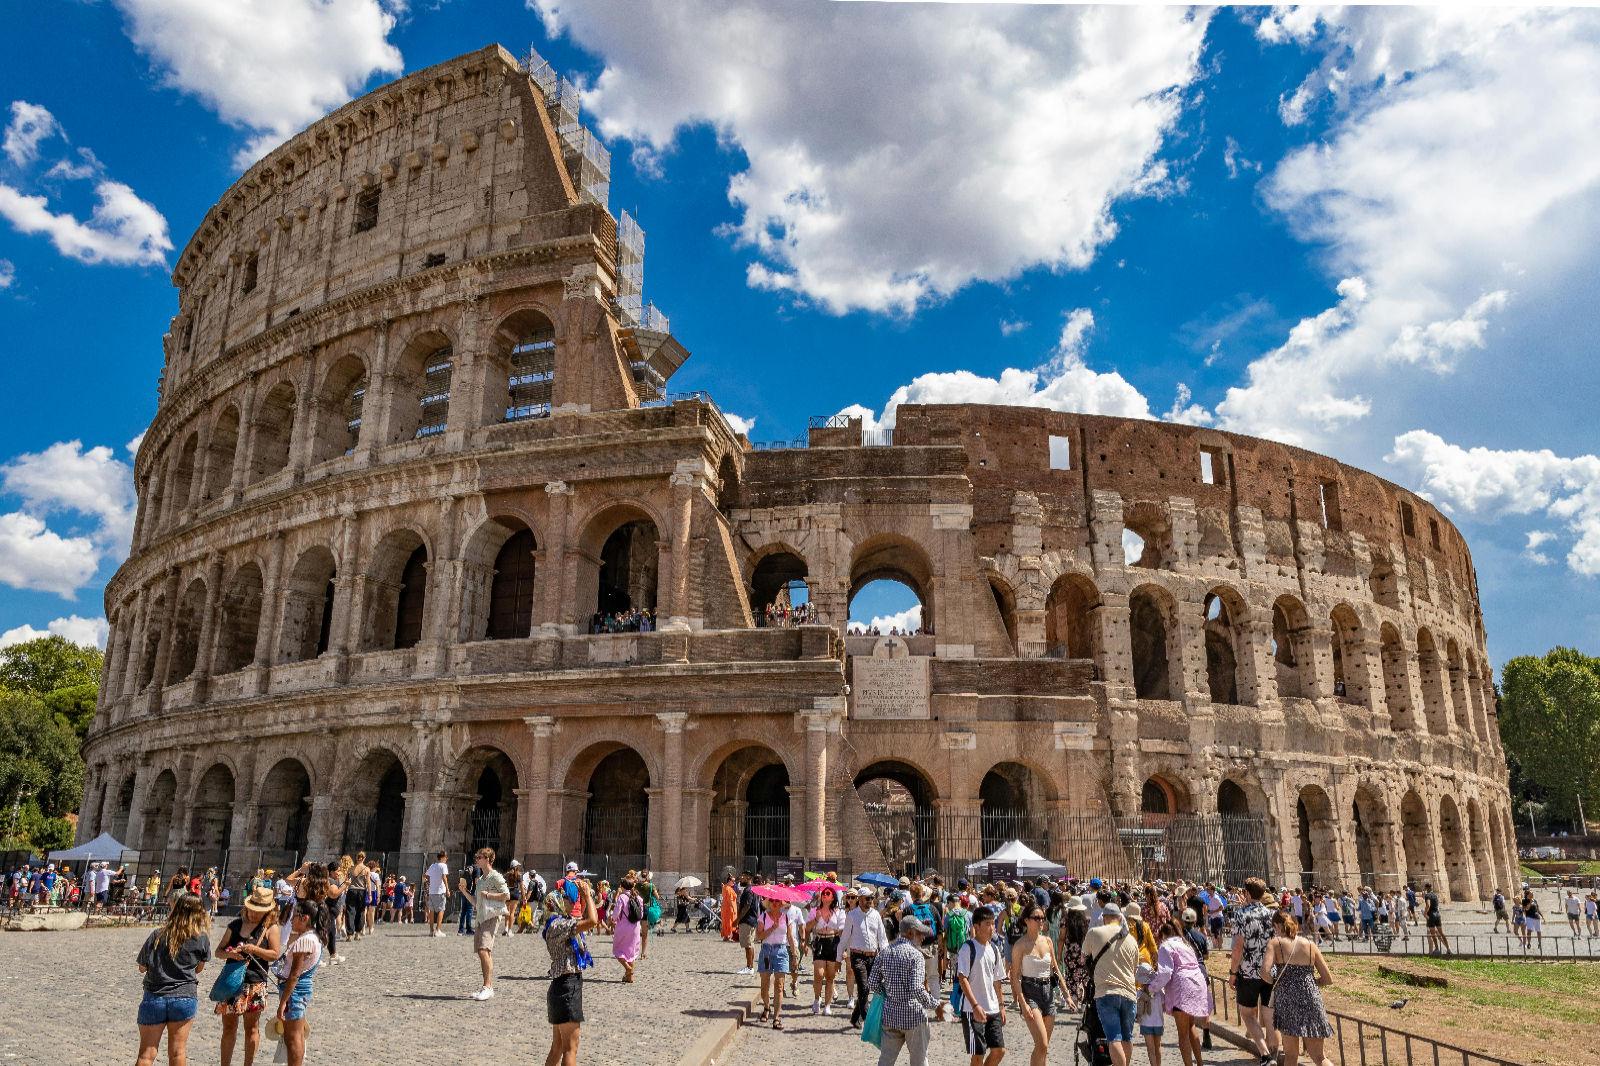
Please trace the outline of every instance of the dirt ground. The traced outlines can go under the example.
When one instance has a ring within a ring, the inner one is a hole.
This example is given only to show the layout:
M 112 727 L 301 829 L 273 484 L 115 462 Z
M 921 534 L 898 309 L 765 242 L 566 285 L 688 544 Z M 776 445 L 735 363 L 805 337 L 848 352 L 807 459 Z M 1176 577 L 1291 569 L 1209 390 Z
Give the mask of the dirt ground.
M 1364 957 L 1328 959 L 1335 983 L 1324 993 L 1330 1010 L 1482 1054 L 1532 1066 L 1600 1066 L 1600 963 L 1559 963 Z M 1378 1035 L 1368 1030 L 1366 1062 L 1432 1062 L 1432 1056 L 1416 1044 L 1408 1057 L 1404 1040 L 1389 1034 L 1386 1057 Z M 1422 975 L 1444 977 L 1450 984 L 1447 988 L 1416 987 L 1377 971 L 1380 964 Z M 1363 1062 L 1353 1025 L 1344 1026 L 1346 1062 Z M 1211 956 L 1212 971 L 1226 974 L 1226 957 Z M 1390 1004 L 1406 998 L 1403 1009 L 1392 1010 Z

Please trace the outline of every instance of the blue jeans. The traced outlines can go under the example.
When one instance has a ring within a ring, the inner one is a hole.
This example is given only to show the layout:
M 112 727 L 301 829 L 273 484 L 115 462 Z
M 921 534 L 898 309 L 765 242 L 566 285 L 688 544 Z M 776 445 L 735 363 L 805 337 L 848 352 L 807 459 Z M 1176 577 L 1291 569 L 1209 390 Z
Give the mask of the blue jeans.
M 474 904 L 464 901 L 458 919 L 458 933 L 471 934 L 475 933 L 474 922 Z
M 187 1022 L 196 1017 L 198 1002 L 196 997 L 177 997 L 161 996 L 145 993 L 140 1002 L 137 1015 L 137 1024 L 141 1026 L 158 1025 Z
M 279 982 L 280 998 L 287 996 L 289 1005 L 285 1013 L 285 1020 L 300 1020 L 304 1018 L 308 1004 L 312 994 L 312 975 L 317 967 L 313 967 L 298 978 L 293 988 L 289 989 L 286 982 Z
M 1094 1004 L 1106 1041 L 1131 1042 L 1134 1036 L 1136 1000 L 1117 995 L 1106 995 L 1094 998 Z

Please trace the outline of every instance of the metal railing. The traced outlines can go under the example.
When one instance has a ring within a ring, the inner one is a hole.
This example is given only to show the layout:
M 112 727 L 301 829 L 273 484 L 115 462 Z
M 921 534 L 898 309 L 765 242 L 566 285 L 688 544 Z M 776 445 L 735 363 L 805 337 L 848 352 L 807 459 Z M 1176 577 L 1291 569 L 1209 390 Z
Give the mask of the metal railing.
M 1386 1066 L 1403 1063 L 1407 1066 L 1525 1066 L 1519 1062 L 1484 1053 L 1331 1010 L 1325 1012 L 1336 1033 L 1326 1041 L 1324 1055 L 1339 1066 Z M 1242 1028 L 1243 1023 L 1226 977 L 1208 975 L 1214 999 L 1213 1017 Z
M 1526 946 L 1513 934 L 1445 934 L 1451 952 L 1439 955 L 1429 950 L 1425 931 L 1420 925 L 1409 929 L 1412 935 L 1408 938 L 1353 940 L 1325 941 L 1319 945 L 1325 953 L 1358 956 L 1427 955 L 1448 958 L 1452 954 L 1467 958 L 1496 958 L 1561 961 L 1600 959 L 1600 939 L 1571 935 L 1563 931 L 1562 935 L 1532 936 Z

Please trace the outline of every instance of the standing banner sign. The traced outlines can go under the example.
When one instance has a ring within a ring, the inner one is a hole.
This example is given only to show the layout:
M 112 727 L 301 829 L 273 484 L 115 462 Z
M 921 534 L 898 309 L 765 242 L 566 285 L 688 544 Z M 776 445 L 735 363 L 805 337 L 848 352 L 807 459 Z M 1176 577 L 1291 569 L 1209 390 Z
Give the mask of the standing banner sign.
M 803 859 L 791 859 L 781 858 L 775 860 L 775 876 L 780 881 L 787 876 L 792 876 L 796 882 L 803 880 L 805 865 Z
M 986 876 L 988 881 L 993 882 L 998 880 L 1015 881 L 1018 877 L 1017 862 L 1010 862 L 991 862 L 987 864 Z
M 823 878 L 830 873 L 834 874 L 837 879 L 839 861 L 817 859 L 808 863 L 806 871 Z

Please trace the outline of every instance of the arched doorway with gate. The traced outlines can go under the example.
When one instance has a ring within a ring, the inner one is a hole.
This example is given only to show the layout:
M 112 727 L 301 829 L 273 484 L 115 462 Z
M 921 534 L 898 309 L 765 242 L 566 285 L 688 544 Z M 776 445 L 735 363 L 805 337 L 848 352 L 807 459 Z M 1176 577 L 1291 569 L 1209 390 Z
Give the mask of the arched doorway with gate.
M 380 748 L 368 753 L 360 762 L 345 792 L 341 850 L 351 854 L 363 850 L 373 853 L 395 852 L 401 849 L 406 806 L 407 774 L 398 756 L 388 749 Z
M 868 765 L 857 774 L 853 783 L 878 848 L 894 869 L 922 869 L 939 865 L 949 845 L 943 840 L 935 803 L 937 792 L 930 777 L 914 765 L 898 760 L 882 760 Z M 978 848 L 977 833 L 972 834 L 971 850 Z M 951 851 L 952 858 L 961 858 L 963 853 Z
M 760 869 L 771 875 L 775 859 L 792 855 L 790 780 L 789 769 L 774 749 L 759 744 L 739 744 L 725 754 L 712 774 L 713 792 L 708 839 L 713 872 L 731 866 L 737 869 Z
M 518 779 L 514 764 L 504 752 L 491 746 L 470 748 L 464 755 L 456 778 L 461 794 L 471 799 L 467 810 L 464 837 L 469 854 L 487 846 L 496 851 L 496 865 L 503 866 L 516 856 L 517 840 Z

